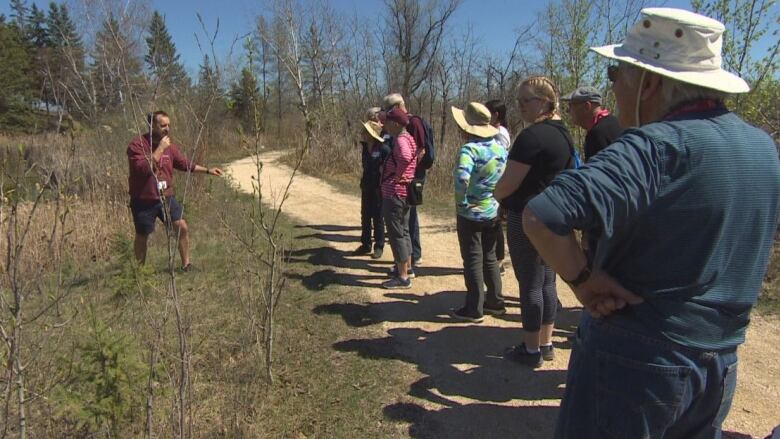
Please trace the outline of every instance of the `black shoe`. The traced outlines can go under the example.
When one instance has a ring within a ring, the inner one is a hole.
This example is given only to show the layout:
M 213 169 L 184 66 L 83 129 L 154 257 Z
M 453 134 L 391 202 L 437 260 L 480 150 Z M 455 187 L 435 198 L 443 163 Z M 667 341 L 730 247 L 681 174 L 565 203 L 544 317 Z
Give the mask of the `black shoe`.
M 554 358 L 554 349 L 553 345 L 545 346 L 543 345 L 539 347 L 544 361 L 552 361 Z
M 461 308 L 456 310 L 451 310 L 449 314 L 454 319 L 466 322 L 476 323 L 480 323 L 484 320 L 483 316 L 476 315 L 475 313 L 469 313 L 465 308 Z
M 488 315 L 497 316 L 505 315 L 507 311 L 505 307 L 502 305 L 499 307 L 489 307 L 486 305 L 484 306 L 483 307 L 483 313 Z
M 379 259 L 382 257 L 383 253 L 383 248 L 375 248 L 371 256 L 372 259 Z
M 398 277 L 398 272 L 397 267 L 395 267 L 388 273 L 388 277 L 393 278 Z M 407 275 L 409 279 L 413 279 L 416 277 L 413 269 L 409 268 L 407 271 Z
M 541 367 L 543 363 L 542 353 L 541 352 L 532 353 L 528 352 L 523 342 L 522 344 L 508 348 L 504 353 L 504 358 L 517 362 L 521 364 L 535 368 Z
M 372 252 L 371 247 L 370 245 L 365 245 L 365 244 L 358 247 L 354 252 L 353 250 L 353 255 L 364 255 L 369 254 Z
M 181 272 L 186 273 L 194 271 L 195 269 L 191 262 L 186 265 L 181 267 L 180 270 Z

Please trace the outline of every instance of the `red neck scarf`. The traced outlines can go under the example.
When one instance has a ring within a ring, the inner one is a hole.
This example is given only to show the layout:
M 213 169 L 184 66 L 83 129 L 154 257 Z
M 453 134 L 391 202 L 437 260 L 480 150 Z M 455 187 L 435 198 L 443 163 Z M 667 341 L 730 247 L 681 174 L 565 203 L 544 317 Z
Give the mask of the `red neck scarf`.
M 716 110 L 724 107 L 723 103 L 714 99 L 702 99 L 681 104 L 666 114 L 663 118 L 663 120 L 668 120 L 681 115 L 689 113 L 699 113 Z
M 596 113 L 592 121 L 590 128 L 591 129 L 602 119 L 610 115 L 610 111 L 606 108 L 604 108 L 600 110 L 600 111 Z

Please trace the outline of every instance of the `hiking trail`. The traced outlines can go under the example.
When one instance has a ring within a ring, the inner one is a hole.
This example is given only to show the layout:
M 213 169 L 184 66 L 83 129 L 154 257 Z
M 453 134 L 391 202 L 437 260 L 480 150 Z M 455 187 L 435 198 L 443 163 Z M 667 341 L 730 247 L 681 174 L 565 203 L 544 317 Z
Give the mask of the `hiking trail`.
M 392 253 L 388 243 L 381 260 L 350 254 L 360 243 L 360 191 L 356 186 L 354 194 L 345 194 L 323 180 L 298 173 L 282 211 L 322 241 L 321 248 L 296 248 L 294 254 L 305 258 L 321 269 L 303 279 L 304 286 L 315 291 L 333 283 L 362 288 L 362 303 L 346 303 L 334 296 L 332 304 L 316 308 L 314 312 L 340 315 L 347 325 L 341 340 L 333 340 L 334 348 L 347 354 L 400 360 L 415 365 L 420 375 L 410 378 L 407 391 L 386 404 L 383 414 L 377 414 L 377 423 L 387 418 L 402 422 L 398 436 L 427 437 L 517 437 L 540 438 L 551 437 L 564 387 L 571 346 L 567 337 L 573 335 L 580 316 L 579 305 L 569 287 L 558 278 L 557 288 L 564 308 L 558 315 L 554 333 L 555 359 L 535 371 L 502 359 L 503 349 L 521 341 L 518 286 L 510 267 L 502 278 L 509 313 L 500 317 L 487 316 L 482 324 L 457 323 L 447 316 L 449 309 L 461 306 L 466 295 L 454 218 L 438 218 L 427 214 L 425 205 L 419 207 L 423 260 L 411 290 L 385 290 L 379 287 L 391 267 Z M 741 348 L 737 392 L 723 430 L 763 439 L 780 421 L 780 319 L 753 315 L 746 342 Z M 260 155 L 264 164 L 261 180 L 264 199 L 277 199 L 288 182 L 292 169 L 278 162 L 283 152 L 274 151 Z M 240 190 L 251 193 L 255 167 L 252 157 L 232 162 L 226 169 Z M 369 325 L 382 331 L 384 337 L 368 338 L 358 329 Z

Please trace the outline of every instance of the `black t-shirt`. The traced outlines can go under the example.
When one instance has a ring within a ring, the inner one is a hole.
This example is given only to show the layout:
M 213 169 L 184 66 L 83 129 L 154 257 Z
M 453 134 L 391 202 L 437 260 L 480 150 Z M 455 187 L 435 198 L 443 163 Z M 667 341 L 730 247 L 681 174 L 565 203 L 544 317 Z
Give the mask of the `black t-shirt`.
M 529 200 L 543 191 L 555 177 L 559 173 L 563 170 L 573 167 L 572 146 L 567 138 L 569 132 L 561 120 L 545 120 L 529 127 L 522 131 L 515 140 L 509 153 L 508 159 L 532 166 L 527 175 L 517 190 L 502 201 L 502 205 L 511 211 L 520 212 Z
M 614 142 L 622 133 L 622 129 L 617 118 L 613 115 L 609 115 L 600 119 L 591 129 L 585 137 L 584 146 L 585 161 L 587 161 L 599 152 Z

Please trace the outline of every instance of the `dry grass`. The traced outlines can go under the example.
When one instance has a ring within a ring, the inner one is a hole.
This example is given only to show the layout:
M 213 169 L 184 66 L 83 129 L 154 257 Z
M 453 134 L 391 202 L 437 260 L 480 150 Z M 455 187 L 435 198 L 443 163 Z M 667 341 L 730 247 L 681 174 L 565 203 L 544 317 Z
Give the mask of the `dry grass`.
M 780 240 L 776 239 L 771 258 L 770 259 L 763 285 L 762 293 L 759 299 L 759 310 L 769 313 L 776 314 L 780 314 Z
M 126 146 L 133 134 L 124 131 L 81 132 L 74 137 L 56 135 L 0 137 L 0 152 L 25 171 L 36 165 L 28 179 L 19 180 L 31 190 L 53 174 L 64 176 L 67 162 L 77 179 L 58 178 L 63 185 L 46 188 L 45 196 L 31 220 L 29 237 L 20 264 L 23 278 L 30 289 L 27 305 L 29 311 L 45 311 L 42 317 L 26 325 L 27 388 L 34 397 L 27 403 L 29 437 L 109 437 L 109 428 L 81 425 L 71 402 L 62 398 L 64 388 L 90 395 L 92 384 L 75 372 L 86 359 L 83 345 L 93 339 L 88 316 L 93 315 L 127 348 L 120 358 L 128 364 L 148 364 L 149 343 L 155 339 L 159 317 L 171 312 L 165 301 L 169 297 L 165 241 L 161 227 L 151 238 L 147 269 L 137 272 L 131 262 L 132 226 L 127 201 Z M 227 211 L 239 216 L 250 199 L 234 193 L 223 181 L 194 177 L 184 202 L 192 236 L 192 254 L 200 271 L 177 277 L 183 312 L 190 325 L 193 430 L 196 437 L 292 437 L 296 436 L 345 437 L 357 431 L 367 437 L 385 437 L 397 429 L 393 422 L 377 423 L 383 403 L 401 390 L 390 369 L 399 366 L 360 358 L 345 359 L 330 346 L 344 333 L 344 324 L 338 316 L 312 317 L 312 308 L 332 301 L 333 294 L 348 300 L 354 293 L 345 288 L 313 294 L 295 282 L 283 298 L 279 318 L 276 367 L 280 384 L 270 388 L 264 383 L 246 320 L 242 291 L 247 287 L 247 277 L 240 260 L 246 256 L 220 223 L 219 214 Z M 171 437 L 178 346 L 171 316 L 162 326 L 161 353 L 155 385 L 154 427 L 157 437 Z M 213 164 L 245 154 L 238 131 L 226 126 L 205 134 L 201 158 Z M 144 407 L 128 399 L 129 410 L 118 422 L 119 437 L 137 437 L 143 434 Z M 317 269 L 305 262 L 292 267 L 295 277 L 302 278 Z M 19 218 L 28 218 L 32 204 L 30 200 L 19 203 Z M 145 394 L 145 380 L 127 384 L 137 394 Z M 285 221 L 285 231 L 290 236 L 305 233 Z M 52 226 L 67 211 L 65 226 L 52 233 Z M 4 421 L 15 435 L 15 410 Z M 175 178 L 180 197 L 185 187 L 182 173 Z M 0 277 L 2 295 L 8 294 L 7 276 Z M 197 133 L 177 132 L 180 139 L 196 139 Z M 46 308 L 53 293 L 60 297 L 54 307 Z M 294 240 L 300 246 L 317 246 L 304 240 Z M 338 361 L 340 373 L 334 377 L 331 369 Z M 6 252 L 5 239 L 1 239 L 0 252 Z M 287 142 L 297 142 L 297 134 L 288 137 Z M 372 386 L 354 387 L 356 381 Z M 60 193 L 60 208 L 53 202 Z M 4 236 L 8 222 L 0 225 Z

